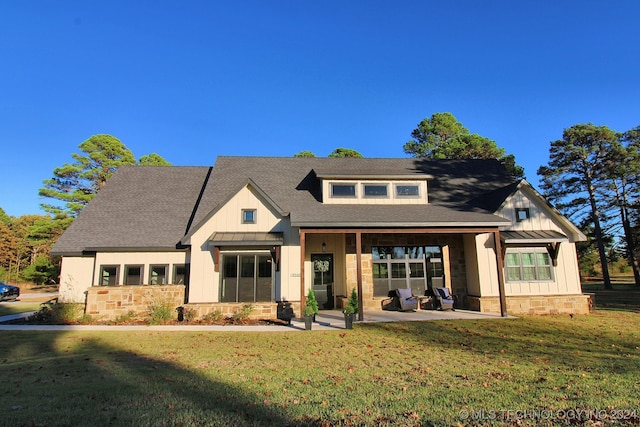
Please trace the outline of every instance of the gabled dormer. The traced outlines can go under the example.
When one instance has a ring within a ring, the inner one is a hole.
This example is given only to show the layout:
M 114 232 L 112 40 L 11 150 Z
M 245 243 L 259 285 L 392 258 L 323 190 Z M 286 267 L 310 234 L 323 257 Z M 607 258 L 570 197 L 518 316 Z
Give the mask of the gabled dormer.
M 410 174 L 399 174 L 391 172 L 377 171 L 347 171 L 320 170 L 315 173 L 321 183 L 323 204 L 390 204 L 405 205 L 428 204 L 428 181 L 434 177 L 427 174 L 414 173 Z

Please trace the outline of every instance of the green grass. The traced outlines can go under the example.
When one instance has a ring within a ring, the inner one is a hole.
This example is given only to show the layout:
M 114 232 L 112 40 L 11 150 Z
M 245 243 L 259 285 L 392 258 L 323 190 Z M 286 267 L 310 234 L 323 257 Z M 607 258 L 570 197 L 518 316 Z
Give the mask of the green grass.
M 357 324 L 350 330 L 275 333 L 181 332 L 12 332 L 0 331 L 0 412 L 5 425 L 135 425 L 164 426 L 215 425 L 223 426 L 286 425 L 562 425 L 560 418 L 508 420 L 503 423 L 493 417 L 502 410 L 523 411 L 612 410 L 617 409 L 640 411 L 640 313 L 608 310 L 585 316 L 553 316 L 484 320 Z M 463 419 L 460 411 L 478 415 L 485 410 L 483 419 Z M 604 425 L 625 425 L 620 421 L 604 420 Z M 594 425 L 584 420 L 572 425 Z
M 38 311 L 40 308 L 40 303 L 34 302 L 25 303 L 7 302 L 2 302 L 0 305 L 0 316 L 11 315 L 21 313 Z

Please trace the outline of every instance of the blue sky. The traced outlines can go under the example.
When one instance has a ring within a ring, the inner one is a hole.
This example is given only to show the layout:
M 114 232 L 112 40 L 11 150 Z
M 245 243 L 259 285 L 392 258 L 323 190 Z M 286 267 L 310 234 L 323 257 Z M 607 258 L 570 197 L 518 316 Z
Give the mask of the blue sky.
M 549 142 L 561 138 L 564 127 L 590 122 L 623 132 L 640 124 L 640 1 L 497 1 L 485 0 L 419 1 L 303 1 L 156 1 L 54 1 L 0 1 L 0 207 L 13 216 L 40 213 L 38 190 L 56 167 L 70 162 L 80 143 L 92 135 L 104 132 L 118 137 L 138 157 L 155 151 L 176 165 L 212 165 L 218 155 L 260 155 L 289 156 L 306 149 L 324 157 L 337 147 L 355 148 L 366 157 L 407 157 L 401 149 L 418 123 L 435 112 L 451 112 L 472 132 L 492 138 L 525 168 L 527 179 L 537 186 L 536 169 L 548 162 Z

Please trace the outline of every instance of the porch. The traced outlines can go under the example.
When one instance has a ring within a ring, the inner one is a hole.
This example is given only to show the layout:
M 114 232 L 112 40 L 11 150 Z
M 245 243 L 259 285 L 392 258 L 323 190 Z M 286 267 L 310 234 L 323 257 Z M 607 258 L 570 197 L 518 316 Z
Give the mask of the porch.
M 498 319 L 503 318 L 500 313 L 483 313 L 475 311 L 457 309 L 454 311 L 420 310 L 412 312 L 382 311 L 377 311 L 363 312 L 364 320 L 355 322 L 354 324 L 411 321 L 461 320 L 472 319 Z M 326 330 L 345 329 L 344 314 L 339 310 L 320 310 L 316 317 L 316 322 L 312 325 L 312 330 Z M 290 327 L 304 330 L 304 320 L 300 318 L 293 318 Z M 507 318 L 514 318 L 511 315 Z

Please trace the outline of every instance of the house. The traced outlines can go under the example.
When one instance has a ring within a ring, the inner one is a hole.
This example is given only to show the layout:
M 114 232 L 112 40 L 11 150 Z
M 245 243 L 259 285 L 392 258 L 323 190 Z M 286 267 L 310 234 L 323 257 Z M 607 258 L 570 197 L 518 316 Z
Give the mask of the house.
M 590 298 L 581 292 L 575 242 L 585 240 L 583 233 L 549 204 L 526 180 L 514 180 L 497 160 L 356 159 L 350 158 L 219 157 L 213 167 L 121 167 L 55 244 L 52 253 L 61 256 L 60 301 L 85 303 L 88 315 L 111 317 L 133 310 L 143 310 L 151 301 L 161 299 L 177 306 L 185 305 L 202 316 L 216 310 L 228 315 L 251 303 L 254 317 L 274 317 L 285 303 L 299 316 L 308 289 L 313 287 L 321 309 L 340 308 L 344 298 L 356 287 L 363 311 L 381 310 L 384 299 L 396 288 L 412 288 L 415 295 L 429 293 L 435 285 L 448 287 L 460 306 L 474 311 L 497 313 L 588 313 Z

